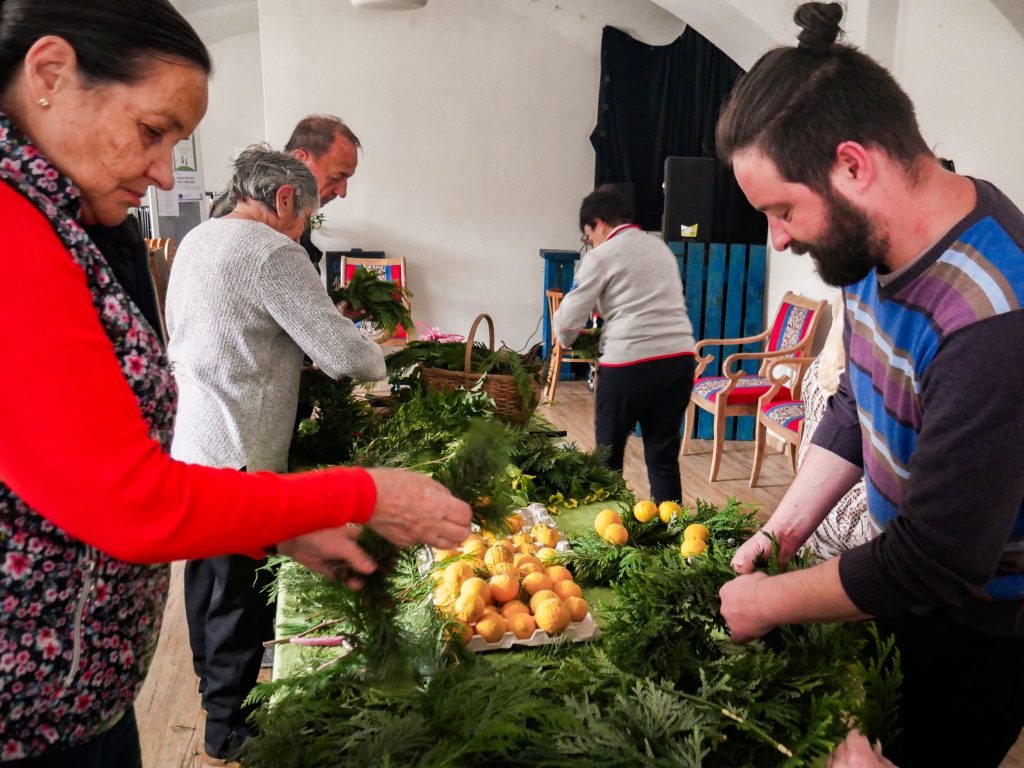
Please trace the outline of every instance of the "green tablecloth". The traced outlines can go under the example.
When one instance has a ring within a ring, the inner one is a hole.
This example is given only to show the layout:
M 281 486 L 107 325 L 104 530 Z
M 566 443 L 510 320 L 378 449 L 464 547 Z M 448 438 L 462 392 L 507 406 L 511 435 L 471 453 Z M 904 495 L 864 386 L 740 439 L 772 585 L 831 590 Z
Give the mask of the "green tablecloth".
M 564 510 L 554 517 L 559 529 L 571 538 L 578 535 L 584 531 L 592 529 L 594 519 L 599 512 L 606 508 L 616 509 L 622 517 L 632 513 L 628 506 L 622 502 L 608 500 L 600 502 L 579 506 L 573 509 Z M 591 608 L 595 622 L 601 627 L 603 622 L 601 607 L 614 604 L 614 593 L 610 587 L 583 587 L 583 596 Z
M 624 503 L 608 500 L 565 510 L 553 516 L 560 530 L 570 538 L 592 527 L 595 516 L 604 508 L 614 508 L 624 515 L 632 513 Z M 282 644 L 275 647 L 273 674 L 274 679 L 288 676 L 302 669 L 302 660 L 297 646 Z M 614 597 L 612 589 L 603 587 L 588 587 L 583 589 L 583 596 L 590 606 L 595 621 L 599 627 L 603 624 L 600 607 L 612 604 Z M 282 589 L 278 596 L 276 626 L 296 623 L 296 613 L 288 611 L 287 596 Z M 290 564 L 283 567 L 295 567 Z

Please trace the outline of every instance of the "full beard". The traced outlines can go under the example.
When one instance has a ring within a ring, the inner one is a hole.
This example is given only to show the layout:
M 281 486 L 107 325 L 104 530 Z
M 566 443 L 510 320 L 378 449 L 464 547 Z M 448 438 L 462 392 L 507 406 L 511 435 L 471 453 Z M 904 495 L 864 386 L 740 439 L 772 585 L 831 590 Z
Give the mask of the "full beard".
M 831 191 L 824 197 L 828 206 L 828 219 L 825 233 L 817 243 L 791 242 L 790 249 L 798 255 L 809 253 L 815 263 L 817 272 L 824 282 L 835 287 L 843 287 L 859 282 L 874 269 L 884 265 L 889 244 L 887 237 L 881 234 L 865 213 L 840 196 Z

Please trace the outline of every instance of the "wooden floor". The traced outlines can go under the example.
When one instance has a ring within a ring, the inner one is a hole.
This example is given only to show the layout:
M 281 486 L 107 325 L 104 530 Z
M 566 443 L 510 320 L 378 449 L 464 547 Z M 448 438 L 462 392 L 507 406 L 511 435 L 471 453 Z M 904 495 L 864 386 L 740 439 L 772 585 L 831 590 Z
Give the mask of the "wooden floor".
M 136 705 L 142 744 L 144 768 L 191 768 L 200 766 L 204 721 L 197 689 L 197 679 L 192 669 L 183 607 L 182 563 L 175 563 L 172 569 L 171 591 L 154 663 Z M 688 502 L 700 497 L 719 506 L 731 496 L 760 506 L 760 515 L 766 519 L 778 503 L 792 479 L 792 471 L 787 456 L 771 452 L 765 459 L 758 488 L 750 489 L 747 484 L 752 456 L 752 443 L 728 443 L 722 460 L 718 480 L 712 484 L 707 479 L 711 449 L 709 441 L 694 441 L 690 455 L 681 458 L 684 500 Z M 593 398 L 583 382 L 564 382 L 559 385 L 556 403 L 542 408 L 549 419 L 583 449 L 593 449 Z M 642 498 L 649 491 L 640 440 L 631 437 L 625 454 L 624 475 L 631 488 Z M 1002 764 L 1001 768 L 1024 768 L 1024 740 L 1024 735 Z

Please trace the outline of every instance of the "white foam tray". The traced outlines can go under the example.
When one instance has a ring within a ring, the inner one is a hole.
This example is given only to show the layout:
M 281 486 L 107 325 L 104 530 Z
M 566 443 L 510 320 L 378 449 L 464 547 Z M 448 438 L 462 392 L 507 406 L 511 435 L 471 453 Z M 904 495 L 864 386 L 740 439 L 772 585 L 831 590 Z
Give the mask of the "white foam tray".
M 474 635 L 468 644 L 468 648 L 475 652 L 482 652 L 502 650 L 507 650 L 515 646 L 531 647 L 547 645 L 558 641 L 563 638 L 571 642 L 584 642 L 596 636 L 598 628 L 589 611 L 581 622 L 571 622 L 564 632 L 556 636 L 551 635 L 537 628 L 530 637 L 522 640 L 518 639 L 514 633 L 507 631 L 499 641 L 492 643 L 487 643 L 480 635 Z

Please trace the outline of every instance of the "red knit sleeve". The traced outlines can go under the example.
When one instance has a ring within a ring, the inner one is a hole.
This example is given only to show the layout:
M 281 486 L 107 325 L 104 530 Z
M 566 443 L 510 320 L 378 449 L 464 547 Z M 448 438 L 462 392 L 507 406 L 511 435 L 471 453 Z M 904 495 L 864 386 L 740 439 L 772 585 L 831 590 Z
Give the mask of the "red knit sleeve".
M 358 468 L 281 476 L 210 468 L 173 461 L 149 435 L 148 429 L 93 306 L 85 278 L 44 217 L 9 186 L 0 185 L 0 480 L 39 514 L 73 536 L 116 557 L 133 562 L 155 562 L 238 553 L 258 556 L 266 546 L 321 528 L 368 520 L 376 501 L 376 490 L 369 474 Z

